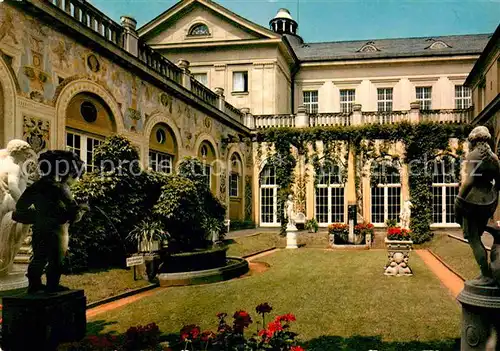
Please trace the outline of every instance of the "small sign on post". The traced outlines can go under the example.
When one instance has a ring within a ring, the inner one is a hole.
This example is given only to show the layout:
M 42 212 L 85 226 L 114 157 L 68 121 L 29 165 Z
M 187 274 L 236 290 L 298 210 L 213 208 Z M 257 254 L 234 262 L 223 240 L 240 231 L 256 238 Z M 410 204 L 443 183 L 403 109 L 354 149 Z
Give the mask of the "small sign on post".
M 127 267 L 131 267 L 133 266 L 134 277 L 134 281 L 137 280 L 136 266 L 140 265 L 144 263 L 144 256 L 140 255 L 136 255 L 138 256 L 134 256 L 127 258 L 126 259 L 126 265 Z
M 139 265 L 144 264 L 144 257 L 141 255 L 137 255 L 139 256 L 133 256 L 126 259 L 126 266 L 128 267 L 135 266 Z

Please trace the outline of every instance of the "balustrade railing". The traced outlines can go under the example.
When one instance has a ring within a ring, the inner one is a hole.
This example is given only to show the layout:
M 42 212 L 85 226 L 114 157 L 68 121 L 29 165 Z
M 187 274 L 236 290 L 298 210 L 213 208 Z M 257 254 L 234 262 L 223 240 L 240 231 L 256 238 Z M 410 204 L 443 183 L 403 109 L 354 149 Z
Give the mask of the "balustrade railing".
M 243 113 L 238 109 L 232 105 L 225 101 L 225 113 L 242 123 L 243 123 Z
M 182 70 L 159 53 L 154 50 L 145 43 L 140 41 L 138 45 L 138 58 L 151 68 L 162 75 L 178 83 L 178 84 L 182 84 Z
M 467 123 L 471 122 L 472 118 L 472 108 L 466 109 L 453 109 L 431 110 L 421 110 L 420 113 L 422 121 L 434 122 L 443 123 Z
M 283 114 L 281 115 L 258 115 L 254 116 L 255 120 L 255 128 L 260 129 L 276 127 L 295 127 L 295 119 L 294 115 L 288 114 Z
M 400 111 L 380 112 L 374 111 L 376 112 L 362 112 L 362 122 L 365 124 L 391 124 L 401 122 L 408 119 L 408 111 Z
M 204 85 L 192 77 L 190 77 L 191 81 L 191 91 L 197 96 L 201 99 L 213 106 L 218 108 L 218 95 L 212 91 Z
M 44 0 L 57 7 L 72 17 L 85 26 L 95 31 L 108 40 L 120 47 L 123 47 L 123 40 L 122 36 L 123 30 L 122 26 L 115 22 L 93 6 L 84 0 Z
M 311 127 L 318 126 L 332 126 L 336 125 L 347 126 L 351 124 L 351 113 L 319 113 L 317 114 L 313 114 L 309 116 L 309 124 Z

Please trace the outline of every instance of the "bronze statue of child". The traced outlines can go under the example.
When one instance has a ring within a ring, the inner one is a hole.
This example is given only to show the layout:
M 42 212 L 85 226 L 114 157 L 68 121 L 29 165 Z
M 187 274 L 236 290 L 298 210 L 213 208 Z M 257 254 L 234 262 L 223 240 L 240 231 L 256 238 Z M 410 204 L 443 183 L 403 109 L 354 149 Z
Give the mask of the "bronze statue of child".
M 466 159 L 465 171 L 465 178 L 461 186 L 455 202 L 455 210 L 457 222 L 461 225 L 464 235 L 471 247 L 475 258 L 481 270 L 481 276 L 473 281 L 474 285 L 485 286 L 499 284 L 494 277 L 488 261 L 487 252 L 481 240 L 483 232 L 488 229 L 487 224 L 495 211 L 498 203 L 498 193 L 500 189 L 500 166 L 498 157 L 492 151 L 488 143 L 491 137 L 487 128 L 482 125 L 473 129 L 468 138 L 470 149 Z
M 86 206 L 79 206 L 72 197 L 69 187 L 79 174 L 83 163 L 78 156 L 69 151 L 53 150 L 41 154 L 38 161 L 41 177 L 24 192 L 17 203 L 12 219 L 25 224 L 32 224 L 32 238 L 33 256 L 29 265 L 27 275 L 29 282 L 28 293 L 34 293 L 42 291 L 53 292 L 62 291 L 68 289 L 59 285 L 62 269 L 62 264 L 67 251 L 69 238 L 68 229 L 70 224 L 80 219 Z M 41 278 L 46 265 L 46 288 L 42 283 Z

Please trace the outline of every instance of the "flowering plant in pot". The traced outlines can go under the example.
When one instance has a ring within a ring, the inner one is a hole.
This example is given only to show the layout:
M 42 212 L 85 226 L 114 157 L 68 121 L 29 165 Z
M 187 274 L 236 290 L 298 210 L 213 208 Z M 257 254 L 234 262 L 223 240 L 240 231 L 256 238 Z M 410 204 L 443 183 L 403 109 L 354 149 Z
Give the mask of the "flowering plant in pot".
M 403 229 L 399 227 L 391 227 L 387 229 L 387 239 L 389 240 L 406 241 L 410 241 L 411 239 L 411 231 L 406 229 Z
M 374 239 L 374 226 L 372 223 L 368 223 L 364 222 L 366 223 L 361 223 L 356 225 L 354 228 L 354 232 L 356 235 L 360 235 L 365 238 L 365 243 L 369 244 L 373 243 Z
M 330 238 L 330 242 L 334 242 L 337 244 L 347 244 L 348 242 L 349 231 L 349 227 L 347 224 L 341 223 L 333 223 L 328 226 L 328 231 Z

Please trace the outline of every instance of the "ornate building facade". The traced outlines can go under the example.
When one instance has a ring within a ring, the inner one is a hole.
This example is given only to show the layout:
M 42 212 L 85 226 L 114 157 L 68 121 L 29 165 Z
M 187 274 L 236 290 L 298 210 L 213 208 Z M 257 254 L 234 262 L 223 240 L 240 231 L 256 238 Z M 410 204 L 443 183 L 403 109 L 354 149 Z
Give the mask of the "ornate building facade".
M 298 24 L 287 10 L 280 9 L 267 28 L 251 22 L 210 0 L 182 0 L 137 30 L 134 18 L 122 17 L 120 25 L 83 0 L 17 1 L 7 0 L 0 4 L 0 116 L 2 145 L 12 138 L 25 138 L 39 151 L 51 148 L 68 148 L 80 154 L 92 171 L 92 151 L 104 137 L 114 133 L 123 134 L 138 147 L 145 167 L 172 173 L 177 161 L 185 156 L 199 157 L 206 162 L 210 188 L 228 205 L 228 217 L 234 220 L 250 219 L 262 226 L 278 226 L 280 219 L 278 195 L 280 187 L 276 172 L 269 160 L 275 153 L 275 145 L 256 142 L 255 135 L 272 127 L 319 128 L 392 125 L 402 121 L 413 122 L 468 123 L 471 119 L 471 90 L 462 84 L 488 41 L 488 35 L 475 35 L 321 43 L 305 43 L 298 33 Z M 406 150 L 402 142 L 375 140 L 367 142 L 364 149 L 390 161 L 379 181 L 374 180 L 380 172 L 367 165 L 355 165 L 359 159 L 349 143 L 335 141 L 335 160 L 320 171 L 305 159 L 295 164 L 293 189 L 300 211 L 324 225 L 346 221 L 348 205 L 356 204 L 364 219 L 382 225 L 386 219 L 397 219 L 402 202 L 411 197 L 407 166 L 398 162 Z M 433 176 L 432 217 L 435 226 L 454 226 L 452 205 L 459 181 L 446 176 L 444 167 Z M 324 159 L 332 146 L 319 139 L 314 152 Z M 456 155 L 462 142 L 456 138 L 449 141 L 449 153 Z M 299 150 L 293 148 L 296 159 L 300 160 Z

